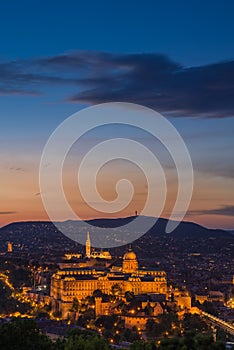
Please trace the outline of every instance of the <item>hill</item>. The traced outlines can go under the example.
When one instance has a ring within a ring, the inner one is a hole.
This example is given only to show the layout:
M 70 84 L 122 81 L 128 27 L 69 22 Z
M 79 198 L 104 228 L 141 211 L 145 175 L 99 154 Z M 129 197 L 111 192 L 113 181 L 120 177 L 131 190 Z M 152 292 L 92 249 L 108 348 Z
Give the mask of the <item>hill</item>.
M 141 258 L 146 258 L 160 256 L 170 251 L 175 251 L 187 253 L 217 253 L 230 251 L 232 258 L 234 253 L 233 247 L 234 239 L 233 235 L 229 231 L 209 229 L 194 223 L 188 222 L 181 222 L 177 228 L 171 233 L 165 233 L 166 224 L 169 220 L 160 218 L 146 234 L 141 237 L 137 232 L 131 233 L 133 237 L 140 237 L 132 243 L 134 248 Z M 20 222 L 12 223 L 0 229 L 0 250 L 4 251 L 6 247 L 6 241 L 12 242 L 17 250 L 32 252 L 52 252 L 82 249 L 82 245 L 77 243 L 65 236 L 50 222 Z M 94 233 L 97 233 L 99 228 L 115 228 L 116 232 L 122 237 L 128 233 L 123 226 L 132 221 L 134 217 L 110 219 L 96 219 L 85 222 L 73 221 L 67 221 L 59 224 L 62 229 L 64 227 L 69 228 L 71 236 L 75 233 L 80 237 L 80 242 L 85 242 L 87 230 L 91 230 L 89 225 L 92 225 Z M 125 245 L 121 244 L 119 247 L 111 249 L 114 253 L 120 253 L 126 249 Z M 151 218 L 145 217 L 144 220 L 148 220 Z
M 159 219 L 149 231 L 144 235 L 135 240 L 132 244 L 132 248 L 136 253 L 141 266 L 145 265 L 166 270 L 168 274 L 169 278 L 180 283 L 194 284 L 194 279 L 196 279 L 196 284 L 205 287 L 209 278 L 227 279 L 234 275 L 234 235 L 228 231 L 208 229 L 195 223 L 187 222 L 181 222 L 177 228 L 170 234 L 164 232 L 167 223 L 167 219 Z M 65 252 L 84 252 L 84 247 L 80 244 L 63 235 L 51 222 L 16 222 L 8 225 L 0 229 L 0 251 L 6 251 L 6 246 L 8 241 L 12 242 L 14 251 L 13 256 L 25 257 L 42 261 L 48 260 L 56 262 L 59 261 Z M 87 231 L 92 224 L 94 231 L 101 227 L 114 228 L 124 236 L 126 233 L 123 226 L 133 220 L 133 217 L 120 219 L 97 219 L 86 222 L 80 222 L 68 221 L 60 225 L 66 225 L 70 228 L 71 232 L 76 232 L 85 239 Z M 121 258 L 128 248 L 128 244 L 110 249 L 112 256 Z

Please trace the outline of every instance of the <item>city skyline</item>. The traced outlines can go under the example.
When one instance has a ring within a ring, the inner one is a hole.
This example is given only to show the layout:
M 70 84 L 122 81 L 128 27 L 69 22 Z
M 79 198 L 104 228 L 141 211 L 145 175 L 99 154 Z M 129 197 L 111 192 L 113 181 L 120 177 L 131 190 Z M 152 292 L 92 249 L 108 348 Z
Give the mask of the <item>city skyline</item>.
M 0 161 L 1 191 L 0 214 L 0 226 L 16 221 L 39 220 L 49 220 L 41 200 L 39 184 L 39 164 L 44 145 L 54 129 L 70 115 L 84 108 L 97 103 L 120 101 L 137 103 L 153 108 L 167 118 L 176 128 L 184 139 L 192 159 L 195 177 L 193 198 L 185 220 L 195 222 L 205 226 L 230 229 L 234 229 L 233 158 L 233 145 L 234 114 L 233 101 L 234 56 L 233 39 L 234 25 L 232 20 L 233 4 L 227 0 L 222 5 L 218 2 L 194 2 L 194 6 L 182 0 L 179 4 L 148 2 L 147 7 L 135 2 L 133 9 L 130 2 L 113 5 L 106 1 L 99 3 L 82 3 L 71 1 L 69 7 L 59 4 L 55 7 L 50 3 L 46 9 L 38 4 L 34 6 L 28 0 L 16 4 L 13 12 L 7 3 L 1 5 L 2 9 L 0 16 L 2 29 L 7 28 L 7 35 L 3 37 L 0 61 L 0 111 L 1 119 L 0 142 L 1 146 Z M 159 157 L 164 167 L 168 182 L 168 195 L 163 217 L 169 217 L 176 196 L 177 184 L 175 171 L 170 160 L 157 141 L 147 134 L 137 129 L 119 127 L 102 128 L 89 133 L 72 149 L 65 166 L 64 179 L 65 192 L 70 202 L 83 218 L 104 217 L 117 217 L 134 215 L 135 211 L 140 212 L 147 194 L 147 186 L 144 176 L 131 164 L 121 161 L 107 165 L 99 180 L 100 192 L 107 201 L 115 198 L 115 181 L 127 174 L 135 185 L 136 191 L 133 202 L 124 210 L 114 215 L 101 214 L 87 208 L 76 188 L 76 170 L 84 154 L 99 141 L 122 135 L 140 141 Z M 23 7 L 28 9 L 18 17 L 19 10 Z M 8 21 L 6 14 L 10 14 L 12 26 Z

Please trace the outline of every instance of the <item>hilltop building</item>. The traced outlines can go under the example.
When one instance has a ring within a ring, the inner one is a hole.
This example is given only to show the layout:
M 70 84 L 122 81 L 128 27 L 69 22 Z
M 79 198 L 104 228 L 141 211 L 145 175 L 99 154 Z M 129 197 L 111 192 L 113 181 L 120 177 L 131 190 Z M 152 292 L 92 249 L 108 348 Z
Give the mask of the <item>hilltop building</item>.
M 80 259 L 82 258 L 82 254 L 80 253 L 66 253 L 64 257 L 65 260 Z
M 12 253 L 13 251 L 13 247 L 11 242 L 8 242 L 7 245 L 7 251 L 8 253 Z
M 87 237 L 85 247 L 85 254 L 86 258 L 90 259 L 91 258 L 107 259 L 108 260 L 112 259 L 112 257 L 109 251 L 105 251 L 101 250 L 102 251 L 91 250 L 91 244 L 90 235 L 88 231 L 87 233 Z
M 68 318 L 74 298 L 79 300 L 92 295 L 94 291 L 98 289 L 107 294 L 111 294 L 113 286 L 119 285 L 118 286 L 122 294 L 128 291 L 132 292 L 136 295 L 147 293 L 152 293 L 167 294 L 167 281 L 166 274 L 164 271 L 141 269 L 138 265 L 136 254 L 130 249 L 125 254 L 123 258 L 122 268 L 117 270 L 113 267 L 109 268 L 97 268 L 93 267 L 79 268 L 69 268 L 57 271 L 52 277 L 51 283 L 52 312 L 59 312 L 64 319 Z M 91 255 L 89 248 L 91 247 L 89 234 L 86 243 L 86 256 Z

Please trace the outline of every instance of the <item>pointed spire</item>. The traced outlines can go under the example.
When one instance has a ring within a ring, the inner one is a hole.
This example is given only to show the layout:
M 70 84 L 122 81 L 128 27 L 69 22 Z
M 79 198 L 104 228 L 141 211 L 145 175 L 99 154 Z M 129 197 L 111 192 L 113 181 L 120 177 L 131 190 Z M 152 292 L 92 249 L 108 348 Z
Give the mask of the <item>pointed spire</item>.
M 91 244 L 89 231 L 87 232 L 86 247 L 86 257 L 90 258 L 91 252 Z

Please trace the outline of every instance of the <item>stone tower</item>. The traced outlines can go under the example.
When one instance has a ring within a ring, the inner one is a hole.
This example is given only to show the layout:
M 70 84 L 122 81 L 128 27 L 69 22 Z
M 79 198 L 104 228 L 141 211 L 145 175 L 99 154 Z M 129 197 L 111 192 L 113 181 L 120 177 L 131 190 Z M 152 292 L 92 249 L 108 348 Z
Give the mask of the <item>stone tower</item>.
M 91 252 L 91 245 L 90 236 L 89 232 L 87 232 L 86 247 L 86 257 L 89 258 L 90 258 Z

